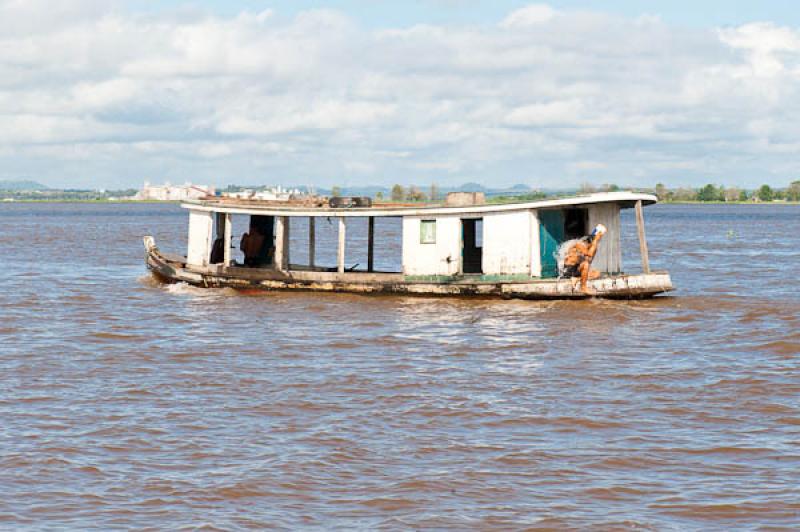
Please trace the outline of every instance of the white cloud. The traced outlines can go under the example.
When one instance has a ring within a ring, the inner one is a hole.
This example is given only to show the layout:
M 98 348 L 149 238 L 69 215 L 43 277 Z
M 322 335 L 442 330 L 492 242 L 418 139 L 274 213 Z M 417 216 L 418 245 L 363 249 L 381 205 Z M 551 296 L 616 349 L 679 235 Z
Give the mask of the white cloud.
M 554 101 L 527 105 L 513 109 L 506 117 L 506 124 L 517 126 L 545 126 L 549 125 L 558 126 L 568 126 L 577 124 L 586 120 L 588 116 L 586 111 L 578 100 L 571 100 L 567 101 Z
M 487 184 L 524 182 L 538 186 L 562 185 L 582 172 L 621 184 L 678 183 L 716 181 L 756 184 L 767 174 L 797 178 L 796 139 L 800 137 L 800 32 L 774 23 L 753 23 L 734 28 L 689 30 L 671 27 L 655 17 L 621 18 L 598 12 L 556 11 L 543 3 L 528 6 L 482 26 L 432 25 L 366 30 L 340 11 L 310 10 L 290 19 L 268 10 L 223 17 L 195 13 L 131 14 L 109 2 L 77 1 L 57 5 L 41 0 L 0 0 L 0 179 L 28 175 L 53 184 L 136 184 L 144 178 L 181 180 L 314 182 L 329 185 L 349 179 L 353 182 L 454 183 L 482 178 Z
M 518 28 L 537 25 L 550 21 L 556 14 L 556 10 L 545 4 L 532 5 L 516 10 L 511 13 L 501 22 L 501 26 L 507 28 Z

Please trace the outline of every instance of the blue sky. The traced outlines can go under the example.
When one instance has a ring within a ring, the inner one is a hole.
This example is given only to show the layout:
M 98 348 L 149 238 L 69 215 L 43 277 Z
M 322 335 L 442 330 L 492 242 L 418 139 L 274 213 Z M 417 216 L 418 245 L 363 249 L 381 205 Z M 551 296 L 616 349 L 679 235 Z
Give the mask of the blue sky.
M 357 0 L 321 4 L 304 1 L 212 1 L 76 0 L 69 2 L 0 0 L 0 179 L 31 178 L 50 186 L 113 188 L 139 186 L 143 181 L 299 185 L 455 185 L 474 181 L 490 186 L 526 185 L 545 188 L 610 183 L 626 186 L 700 186 L 708 182 L 752 188 L 764 183 L 782 186 L 800 177 L 800 35 L 797 10 L 785 2 L 550 2 L 434 0 L 399 3 Z
M 220 0 L 161 0 L 157 1 L 135 0 L 129 3 L 131 9 L 153 11 L 186 7 L 202 8 L 223 15 L 233 15 L 245 9 L 258 11 L 270 8 L 282 15 L 291 16 L 302 10 L 322 7 L 341 10 L 370 27 L 402 26 L 422 23 L 437 24 L 461 23 L 478 24 L 501 21 L 506 14 L 532 3 L 521 0 L 413 0 L 407 1 L 351 0 L 328 2 L 308 0 L 277 0 L 272 2 L 257 0 L 224 1 Z M 772 21 L 785 25 L 800 26 L 800 10 L 795 2 L 775 0 L 750 1 L 734 0 L 700 0 L 646 1 L 624 0 L 602 1 L 563 0 L 547 2 L 550 6 L 559 9 L 599 11 L 633 18 L 645 14 L 658 16 L 668 23 L 696 27 L 707 27 L 737 25 L 754 21 Z

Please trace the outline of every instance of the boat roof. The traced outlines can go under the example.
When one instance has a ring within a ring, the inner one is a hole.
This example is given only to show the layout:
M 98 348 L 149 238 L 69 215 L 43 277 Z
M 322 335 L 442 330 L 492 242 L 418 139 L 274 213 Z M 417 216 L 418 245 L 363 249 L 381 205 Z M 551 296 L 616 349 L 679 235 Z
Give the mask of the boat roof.
M 457 206 L 447 206 L 443 204 L 413 204 L 409 205 L 387 204 L 376 204 L 371 207 L 356 207 L 334 208 L 327 206 L 309 206 L 298 203 L 263 200 L 246 200 L 234 198 L 220 197 L 183 201 L 181 207 L 193 210 L 235 214 L 266 215 L 280 216 L 373 217 L 435 216 L 446 215 L 467 215 L 487 213 L 510 212 L 535 209 L 553 209 L 583 205 L 610 203 L 619 204 L 621 208 L 632 208 L 639 200 L 644 205 L 656 204 L 658 200 L 655 195 L 633 192 L 607 192 L 581 195 L 564 198 L 539 200 L 527 202 Z

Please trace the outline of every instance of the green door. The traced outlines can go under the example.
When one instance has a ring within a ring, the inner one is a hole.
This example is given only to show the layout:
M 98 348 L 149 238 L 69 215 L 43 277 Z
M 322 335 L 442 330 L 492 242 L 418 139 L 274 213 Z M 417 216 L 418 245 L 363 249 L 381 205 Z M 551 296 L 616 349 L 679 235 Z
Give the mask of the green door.
M 553 278 L 558 276 L 557 252 L 559 245 L 565 241 L 564 230 L 564 215 L 562 210 L 547 210 L 538 212 L 540 227 L 540 241 L 542 278 Z

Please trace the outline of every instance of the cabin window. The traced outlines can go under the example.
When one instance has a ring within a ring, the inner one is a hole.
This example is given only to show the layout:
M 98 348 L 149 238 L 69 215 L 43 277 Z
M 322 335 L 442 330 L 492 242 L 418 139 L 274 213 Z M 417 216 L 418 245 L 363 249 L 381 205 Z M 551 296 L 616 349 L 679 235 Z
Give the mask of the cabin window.
M 436 244 L 436 220 L 422 220 L 420 226 L 420 244 Z

